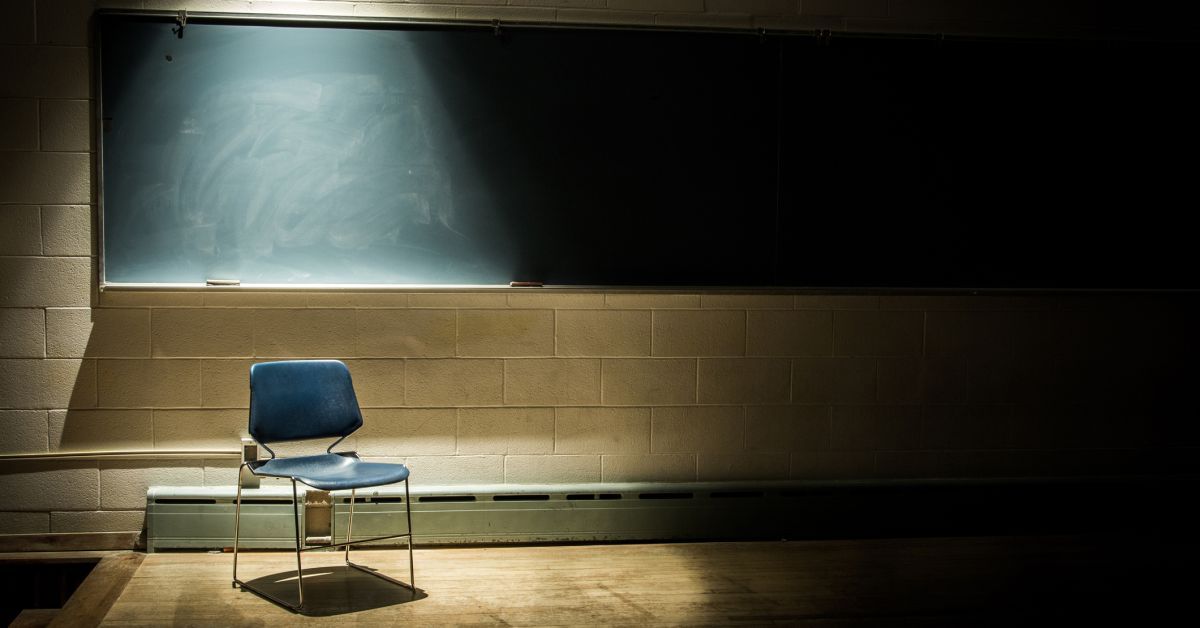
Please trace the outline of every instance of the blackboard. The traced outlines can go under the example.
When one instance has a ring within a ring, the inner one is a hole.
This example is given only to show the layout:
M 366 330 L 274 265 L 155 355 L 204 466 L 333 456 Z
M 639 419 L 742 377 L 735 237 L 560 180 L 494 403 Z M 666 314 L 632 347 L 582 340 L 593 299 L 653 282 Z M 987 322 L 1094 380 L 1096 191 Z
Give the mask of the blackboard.
M 1198 140 L 1195 98 L 1178 78 L 1196 59 L 1191 45 L 1158 43 L 955 41 L 927 38 L 818 38 L 770 34 L 555 28 L 246 21 L 192 18 L 180 38 L 168 16 L 104 14 L 99 17 L 102 136 L 102 264 L 105 283 L 202 283 L 214 277 L 250 284 L 496 285 L 519 279 L 566 285 L 1034 288 L 1194 287 L 1176 199 L 1186 191 L 1195 159 L 1169 150 Z

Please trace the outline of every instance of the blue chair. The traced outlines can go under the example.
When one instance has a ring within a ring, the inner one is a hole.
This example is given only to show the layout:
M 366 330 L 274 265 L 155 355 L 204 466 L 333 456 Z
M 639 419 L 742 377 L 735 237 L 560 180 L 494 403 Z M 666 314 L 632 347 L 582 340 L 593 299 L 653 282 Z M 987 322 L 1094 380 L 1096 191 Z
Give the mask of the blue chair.
M 235 522 L 233 586 L 248 590 L 295 612 L 303 610 L 304 598 L 301 552 L 344 546 L 346 565 L 416 592 L 412 548 L 413 541 L 408 483 L 409 471 L 404 465 L 364 462 L 353 452 L 332 452 L 333 447 L 364 424 L 348 371 L 342 362 L 334 360 L 298 360 L 253 364 L 250 370 L 250 396 L 249 433 L 271 455 L 269 459 L 244 462 L 239 470 Z M 296 544 L 298 603 L 294 604 L 245 583 L 236 577 L 243 467 L 258 476 L 290 479 L 292 483 Z M 405 502 L 408 527 L 406 533 L 356 540 L 351 539 L 356 489 L 401 482 L 405 485 Z M 301 535 L 297 481 L 320 490 L 351 490 L 350 507 L 345 542 L 336 543 L 336 527 L 331 525 L 331 543 L 305 547 Z M 407 536 L 411 580 L 405 583 L 350 561 L 350 545 Z M 278 458 L 267 444 L 320 438 L 336 438 L 324 454 Z

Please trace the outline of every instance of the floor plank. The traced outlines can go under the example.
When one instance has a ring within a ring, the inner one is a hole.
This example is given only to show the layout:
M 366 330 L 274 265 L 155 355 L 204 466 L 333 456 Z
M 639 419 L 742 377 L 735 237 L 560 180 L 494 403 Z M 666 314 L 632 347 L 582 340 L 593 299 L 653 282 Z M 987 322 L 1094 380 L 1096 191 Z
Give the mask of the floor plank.
M 1147 621 L 1170 612 L 1196 583 L 1185 568 L 1198 556 L 1192 544 L 1165 544 L 1163 540 L 1013 537 L 831 541 L 439 548 L 416 550 L 417 595 L 343 566 L 340 554 L 326 552 L 305 554 L 306 615 L 295 615 L 231 584 L 232 557 L 228 554 L 174 553 L 147 555 L 103 621 L 105 626 L 327 624 L 499 625 L 526 626 L 628 625 L 633 626 L 687 625 L 934 626 L 1035 624 L 1122 616 Z M 295 599 L 294 553 L 241 553 L 238 576 L 283 597 Z M 404 551 L 355 551 L 356 562 L 372 565 L 397 578 L 408 580 Z

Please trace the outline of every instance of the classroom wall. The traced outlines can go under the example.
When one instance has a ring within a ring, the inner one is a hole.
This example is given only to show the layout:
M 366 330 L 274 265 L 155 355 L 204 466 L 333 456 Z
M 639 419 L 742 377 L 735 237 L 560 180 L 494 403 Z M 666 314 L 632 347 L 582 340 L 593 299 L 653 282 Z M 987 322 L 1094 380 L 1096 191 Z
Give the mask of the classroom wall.
M 1195 298 L 1176 296 L 979 296 L 605 291 L 550 291 L 395 293 L 98 292 L 96 277 L 94 138 L 87 1 L 6 0 L 0 14 L 0 455 L 62 451 L 232 449 L 245 432 L 248 366 L 256 360 L 309 357 L 345 358 L 352 370 L 368 425 L 347 444 L 368 456 L 405 461 L 418 484 L 1104 475 L 1196 471 L 1197 411 L 1187 398 L 1196 376 Z M 1118 22 L 1089 2 L 958 2 L 903 0 L 536 0 L 437 2 L 280 2 L 150 0 L 100 3 L 116 7 L 407 17 L 1022 35 L 1077 35 L 1154 28 L 1173 22 L 1162 11 L 1145 10 Z M 196 457 L 170 460 L 42 461 L 0 460 L 0 534 L 140 530 L 147 485 L 232 485 L 237 461 Z

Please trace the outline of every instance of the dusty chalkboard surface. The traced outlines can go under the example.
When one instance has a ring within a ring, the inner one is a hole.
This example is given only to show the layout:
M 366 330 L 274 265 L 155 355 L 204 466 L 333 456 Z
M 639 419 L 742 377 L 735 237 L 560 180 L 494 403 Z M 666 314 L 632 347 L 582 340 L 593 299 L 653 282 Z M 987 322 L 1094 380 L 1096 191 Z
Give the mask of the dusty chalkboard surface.
M 193 283 L 217 277 L 252 284 L 437 284 L 506 285 L 513 280 L 558 284 L 672 286 L 883 286 L 971 288 L 1083 288 L 1196 287 L 1187 269 L 1184 232 L 1168 209 L 1182 191 L 1194 160 L 1173 157 L 1169 147 L 1199 140 L 1194 99 L 1176 78 L 1196 57 L 1190 45 L 962 41 L 846 37 L 827 42 L 798 36 L 594 29 L 489 28 L 421 25 L 259 22 L 192 19 L 180 38 L 169 16 L 100 15 L 104 278 L 107 283 Z

